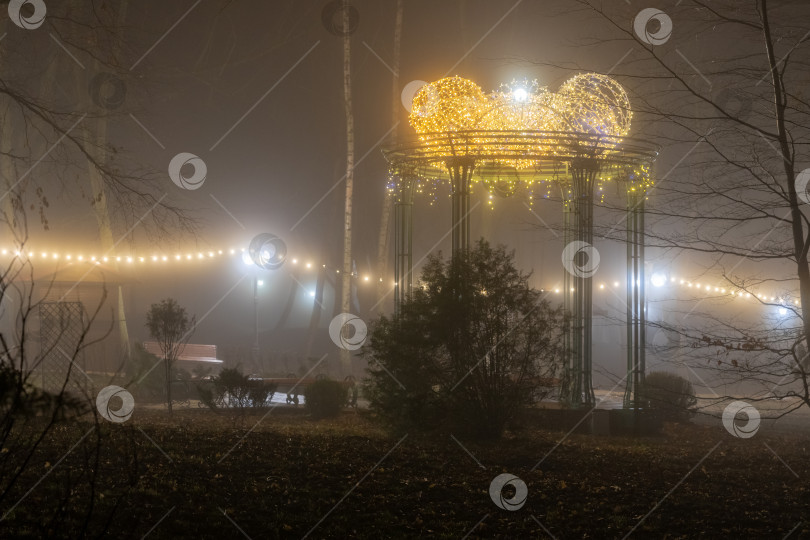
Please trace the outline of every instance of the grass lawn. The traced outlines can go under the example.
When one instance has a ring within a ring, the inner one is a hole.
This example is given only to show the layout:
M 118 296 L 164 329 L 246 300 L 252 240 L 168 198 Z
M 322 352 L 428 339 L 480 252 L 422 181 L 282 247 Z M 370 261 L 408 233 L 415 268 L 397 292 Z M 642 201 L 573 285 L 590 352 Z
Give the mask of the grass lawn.
M 103 423 L 97 433 L 91 423 L 63 425 L 50 437 L 1 511 L 28 493 L 0 524 L 0 537 L 74 537 L 87 513 L 88 493 L 95 491 L 89 529 L 93 536 L 102 531 L 119 538 L 231 538 L 400 538 L 426 536 L 445 538 L 569 538 L 635 538 L 783 538 L 810 537 L 810 440 L 807 435 L 778 435 L 761 430 L 751 439 L 735 439 L 720 426 L 667 425 L 661 435 L 636 439 L 573 435 L 538 428 L 509 435 L 495 443 L 478 443 L 445 434 L 394 436 L 377 427 L 366 414 L 350 411 L 333 420 L 312 421 L 303 412 L 280 407 L 269 412 L 241 417 L 194 409 L 178 410 L 170 421 L 164 412 L 138 409 L 126 424 Z M 515 511 L 501 510 L 487 493 L 492 479 L 505 471 L 525 481 L 529 492 L 525 506 Z M 88 464 L 86 447 L 100 443 L 100 461 Z M 99 471 L 94 487 L 85 480 L 90 467 Z M 58 461 L 90 429 L 90 435 L 62 461 Z

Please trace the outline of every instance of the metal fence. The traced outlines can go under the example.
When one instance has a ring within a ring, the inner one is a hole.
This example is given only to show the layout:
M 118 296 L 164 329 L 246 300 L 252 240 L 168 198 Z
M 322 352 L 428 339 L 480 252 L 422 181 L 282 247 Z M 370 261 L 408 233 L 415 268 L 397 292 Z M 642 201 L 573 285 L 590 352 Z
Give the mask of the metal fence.
M 84 355 L 78 348 L 86 320 L 83 302 L 75 302 L 43 302 L 39 304 L 40 339 L 41 353 L 41 381 L 43 389 L 50 392 L 59 392 L 68 378 L 67 390 L 86 388 L 89 379 L 85 372 Z

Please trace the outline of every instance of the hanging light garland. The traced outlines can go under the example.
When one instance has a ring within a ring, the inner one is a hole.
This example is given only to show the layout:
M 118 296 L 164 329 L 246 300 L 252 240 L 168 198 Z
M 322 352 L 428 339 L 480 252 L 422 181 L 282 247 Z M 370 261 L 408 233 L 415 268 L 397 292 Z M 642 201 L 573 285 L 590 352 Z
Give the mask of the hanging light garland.
M 114 263 L 124 263 L 126 267 L 138 268 L 143 266 L 154 267 L 172 263 L 186 264 L 190 262 L 202 262 L 235 257 L 242 259 L 244 254 L 248 252 L 248 248 L 234 248 L 181 253 L 176 253 L 172 255 L 158 254 L 145 255 L 127 254 L 98 256 L 94 254 L 86 256 L 81 253 L 63 253 L 48 250 L 36 251 L 30 248 L 22 250 L 5 248 L 0 250 L 0 256 L 7 258 L 18 257 L 21 261 L 44 262 L 55 264 L 86 263 L 99 265 Z M 724 297 L 740 299 L 756 298 L 763 302 L 777 304 L 783 306 L 799 306 L 798 298 L 791 301 L 792 295 L 781 293 L 771 293 L 735 288 L 710 285 L 705 282 L 682 279 L 671 277 L 665 284 L 678 287 L 678 290 L 688 293 L 707 295 L 717 298 Z M 287 260 L 293 268 L 309 271 L 315 270 L 319 267 L 326 271 L 341 275 L 342 269 L 327 264 L 314 262 L 310 259 L 302 257 L 288 256 Z M 353 272 L 350 276 L 362 283 L 394 282 L 391 277 L 378 276 Z M 600 284 L 596 288 L 603 291 L 620 287 L 620 280 Z M 559 286 L 539 289 L 557 294 L 563 292 Z

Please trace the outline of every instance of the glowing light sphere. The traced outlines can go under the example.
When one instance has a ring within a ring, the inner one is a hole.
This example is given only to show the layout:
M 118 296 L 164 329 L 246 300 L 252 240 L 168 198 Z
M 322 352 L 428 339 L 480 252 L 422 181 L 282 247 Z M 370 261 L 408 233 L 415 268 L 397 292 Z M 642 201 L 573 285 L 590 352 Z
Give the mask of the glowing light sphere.
M 442 79 L 425 85 L 414 95 L 412 111 L 409 116 L 409 122 L 420 136 L 431 133 L 465 130 L 480 128 L 482 112 L 486 106 L 487 100 L 481 88 L 473 82 L 457 76 Z
M 508 84 L 502 84 L 499 89 L 487 96 L 488 105 L 485 110 L 484 117 L 485 129 L 498 130 L 527 131 L 556 131 L 559 125 L 558 115 L 553 106 L 553 94 L 545 87 L 541 87 L 537 81 L 519 80 L 514 80 Z
M 488 103 L 482 121 L 483 129 L 497 131 L 516 131 L 516 137 L 521 143 L 517 144 L 510 138 L 501 140 L 505 145 L 487 145 L 497 152 L 503 151 L 526 154 L 545 153 L 553 153 L 553 148 L 548 145 L 539 146 L 522 136 L 528 132 L 545 131 L 560 131 L 560 118 L 555 106 L 555 95 L 539 85 L 538 81 L 524 80 L 514 80 L 508 84 L 502 84 L 500 88 L 487 96 Z M 504 166 L 522 169 L 535 166 L 535 160 L 504 160 L 500 159 L 495 161 Z
M 557 93 L 550 92 L 536 81 L 514 80 L 487 96 L 476 83 L 457 76 L 445 78 L 425 85 L 415 94 L 409 121 L 418 134 L 477 129 L 524 131 L 569 131 L 617 136 L 624 136 L 629 132 L 632 115 L 627 94 L 620 84 L 610 77 L 592 72 L 574 76 L 563 84 Z
M 564 130 L 601 135 L 624 136 L 629 132 L 632 114 L 628 97 L 622 86 L 610 77 L 594 73 L 578 74 L 566 81 L 561 87 L 557 95 L 560 101 L 557 106 L 561 115 Z
M 424 85 L 414 94 L 409 121 L 421 142 L 422 156 L 437 162 L 447 156 L 458 157 L 469 155 L 476 160 L 474 182 L 484 182 L 489 192 L 506 198 L 516 193 L 518 183 L 523 182 L 531 194 L 533 184 L 556 180 L 567 175 L 567 165 L 554 158 L 569 156 L 581 146 L 587 146 L 589 154 L 599 159 L 605 158 L 619 148 L 622 139 L 629 133 L 632 114 L 627 94 L 620 84 L 608 76 L 592 73 L 583 73 L 570 78 L 554 93 L 534 80 L 515 80 L 486 95 L 475 82 L 457 76 L 444 78 Z M 648 186 L 649 164 L 639 163 L 628 174 L 630 192 L 635 190 L 639 180 Z M 426 192 L 435 199 L 437 182 L 419 181 L 415 187 L 416 193 Z M 596 180 L 600 183 L 615 176 L 615 171 L 605 169 Z M 567 134 L 586 135 L 572 137 Z M 389 186 L 392 193 L 396 187 Z

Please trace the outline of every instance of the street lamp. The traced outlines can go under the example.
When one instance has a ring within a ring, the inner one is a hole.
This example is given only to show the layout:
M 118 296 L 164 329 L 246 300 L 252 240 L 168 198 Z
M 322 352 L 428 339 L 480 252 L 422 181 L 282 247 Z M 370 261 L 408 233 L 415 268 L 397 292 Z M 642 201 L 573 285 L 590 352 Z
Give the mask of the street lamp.
M 667 282 L 667 278 L 665 274 L 658 272 L 651 275 L 651 281 L 652 285 L 656 287 L 660 287 L 664 286 Z
M 275 270 L 281 268 L 286 260 L 287 250 L 286 244 L 278 237 L 269 233 L 262 233 L 252 238 L 247 251 L 243 253 L 243 261 L 247 264 L 253 264 L 263 270 Z M 258 304 L 259 300 L 258 293 L 258 287 L 264 284 L 263 280 L 258 280 L 258 275 L 254 273 L 253 285 L 254 301 L 254 334 L 253 357 L 258 361 L 259 357 Z

